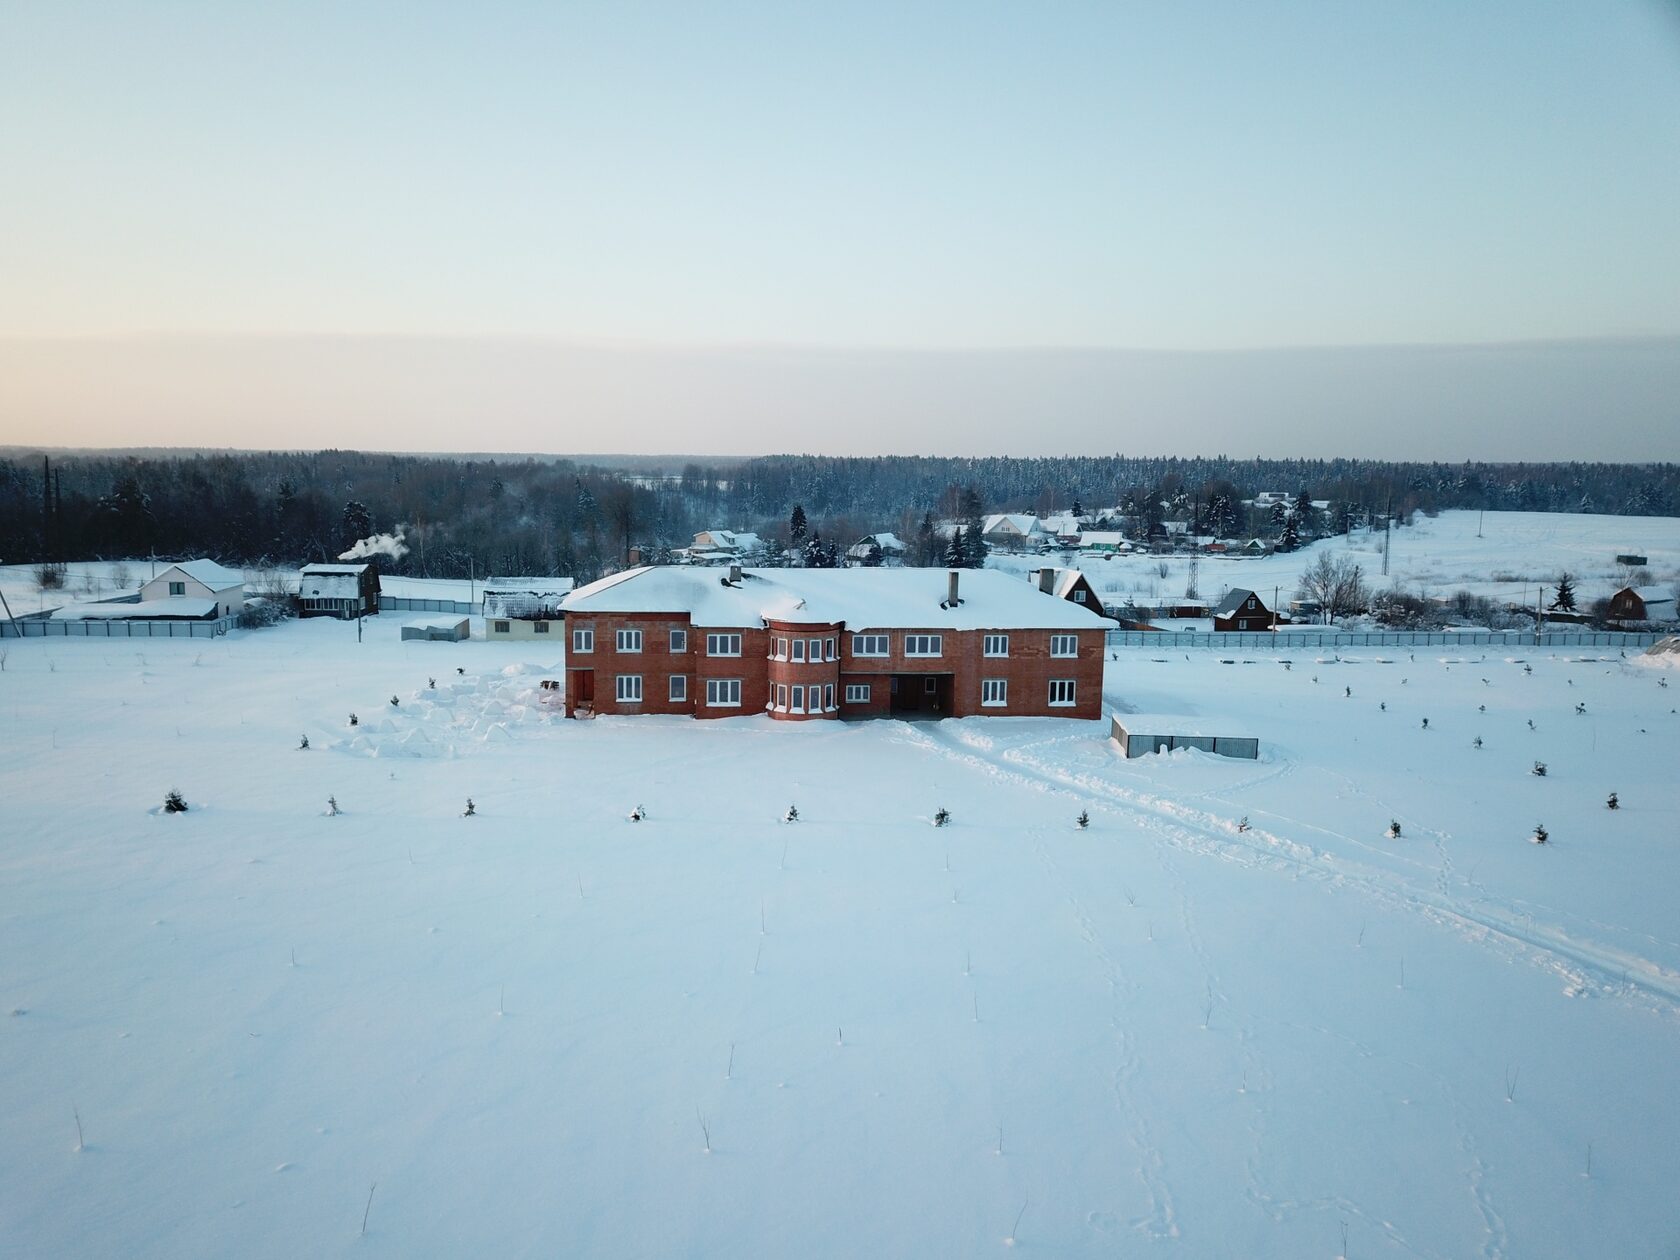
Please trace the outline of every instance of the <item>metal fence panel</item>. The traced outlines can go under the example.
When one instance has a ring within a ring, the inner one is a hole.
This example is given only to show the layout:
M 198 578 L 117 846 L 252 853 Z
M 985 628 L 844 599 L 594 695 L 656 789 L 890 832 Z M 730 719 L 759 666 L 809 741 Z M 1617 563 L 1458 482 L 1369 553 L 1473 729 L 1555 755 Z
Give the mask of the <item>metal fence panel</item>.
M 1107 648 L 1209 649 L 1217 648 L 1229 651 L 1358 647 L 1536 648 L 1605 647 L 1643 649 L 1668 636 L 1655 632 L 1575 631 L 1470 631 L 1459 633 L 1431 631 L 1331 631 L 1319 634 L 1300 631 L 1255 632 L 1154 632 L 1119 630 L 1106 632 Z

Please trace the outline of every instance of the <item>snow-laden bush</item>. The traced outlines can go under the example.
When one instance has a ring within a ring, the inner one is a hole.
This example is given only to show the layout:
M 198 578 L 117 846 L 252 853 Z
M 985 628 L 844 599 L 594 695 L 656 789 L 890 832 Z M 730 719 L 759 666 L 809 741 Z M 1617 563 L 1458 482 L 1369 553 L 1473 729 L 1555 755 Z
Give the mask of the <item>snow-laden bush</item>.
M 188 811 L 188 805 L 179 790 L 171 789 L 165 795 L 163 808 L 164 812 L 174 814 Z
M 236 627 L 243 629 L 252 629 L 269 627 L 278 624 L 294 615 L 290 600 L 257 597 L 248 600 L 235 619 Z

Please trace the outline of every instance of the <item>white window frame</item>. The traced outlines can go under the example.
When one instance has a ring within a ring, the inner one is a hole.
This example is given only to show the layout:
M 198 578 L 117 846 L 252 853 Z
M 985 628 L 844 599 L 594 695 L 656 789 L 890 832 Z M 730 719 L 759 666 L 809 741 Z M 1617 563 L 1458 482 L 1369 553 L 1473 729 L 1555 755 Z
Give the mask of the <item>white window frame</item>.
M 615 634 L 615 646 L 617 652 L 625 654 L 640 654 L 643 649 L 643 633 L 640 629 L 624 628 L 618 628 Z
M 990 658 L 1007 658 L 1009 654 L 1009 635 L 1005 633 L 988 633 L 983 636 L 983 656 Z
M 805 656 L 806 641 L 801 638 L 794 638 L 791 642 L 791 648 L 792 652 L 791 659 L 794 662 L 805 662 Z
M 785 683 L 776 684 L 773 706 L 776 710 L 786 711 L 788 700 L 788 689 Z
M 937 696 L 939 688 L 939 681 L 937 675 L 929 675 L 924 678 L 923 691 L 925 695 L 933 695 Z
M 824 684 L 823 699 L 823 706 L 825 711 L 832 711 L 836 708 L 835 701 L 835 685 L 831 683 Z
M 890 640 L 887 634 L 852 634 L 852 656 L 857 657 L 885 657 L 890 655 Z
M 801 684 L 791 684 L 791 702 L 790 713 L 805 713 L 805 686 Z
M 1087 592 L 1082 588 L 1076 588 L 1073 593 L 1075 603 L 1083 604 L 1087 602 Z
M 825 641 L 825 660 L 833 662 L 837 659 L 837 641 L 835 637 L 828 637 Z
M 853 684 L 846 684 L 844 694 L 845 702 L 849 704 L 869 703 L 871 692 L 870 684 Z
M 594 628 L 592 624 L 581 624 L 573 626 L 571 645 L 571 652 L 578 654 L 589 654 L 594 652 Z
M 678 628 L 670 629 L 669 650 L 672 654 L 686 653 L 688 649 L 687 643 L 688 633 L 687 628 Z
M 168 583 L 168 593 L 170 597 L 184 597 L 186 593 L 186 585 L 184 581 L 177 582 L 173 581 Z
M 707 656 L 712 657 L 740 657 L 742 653 L 742 637 L 741 633 L 714 632 L 707 634 Z
M 1078 637 L 1074 634 L 1051 634 L 1050 639 L 1050 654 L 1052 658 L 1070 659 L 1078 656 Z
M 1008 679 L 987 678 L 982 680 L 981 703 L 983 707 L 1007 707 L 1007 693 Z
M 785 660 L 787 653 L 787 639 L 778 636 L 771 639 L 771 650 L 770 655 L 771 659 Z
M 618 703 L 641 703 L 643 698 L 642 675 L 637 674 L 627 675 L 615 675 L 615 698 Z
M 1048 685 L 1048 706 L 1053 707 L 1073 707 L 1076 703 L 1076 679 L 1050 679 Z M 1058 699 L 1059 695 L 1065 697 Z
M 687 693 L 687 675 L 670 675 L 668 687 L 668 701 L 672 703 L 686 703 L 688 698 Z
M 728 707 L 737 708 L 741 707 L 741 680 L 737 678 L 715 678 L 706 680 L 707 690 L 706 707 Z
M 813 638 L 808 641 L 807 652 L 808 660 L 812 662 L 819 662 L 823 659 L 822 654 L 822 640 Z
M 904 637 L 904 654 L 906 658 L 942 658 L 942 633 L 906 633 Z

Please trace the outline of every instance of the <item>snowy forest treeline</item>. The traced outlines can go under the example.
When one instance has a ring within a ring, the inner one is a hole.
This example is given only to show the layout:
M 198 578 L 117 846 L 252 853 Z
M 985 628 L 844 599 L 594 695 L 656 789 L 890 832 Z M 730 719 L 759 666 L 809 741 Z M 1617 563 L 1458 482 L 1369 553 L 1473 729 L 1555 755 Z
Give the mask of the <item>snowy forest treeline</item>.
M 1203 521 L 1229 532 L 1267 536 L 1273 521 L 1240 505 L 1264 490 L 1331 502 L 1326 525 L 1368 515 L 1460 508 L 1670 515 L 1680 511 L 1680 464 L 1405 464 L 1363 460 L 1267 460 L 1100 457 L 993 458 L 768 456 L 664 468 L 643 457 L 630 469 L 562 459 L 398 455 L 331 450 L 309 453 L 212 453 L 140 457 L 82 453 L 0 459 L 0 560 L 11 563 L 93 558 L 209 556 L 230 564 L 290 564 L 334 558 L 362 537 L 402 530 L 407 554 L 382 561 L 386 571 L 440 577 L 495 573 L 562 573 L 587 578 L 619 566 L 632 544 L 655 558 L 706 528 L 743 529 L 785 541 L 792 507 L 802 505 L 814 533 L 843 547 L 866 533 L 890 530 L 912 539 L 924 518 L 968 516 L 976 497 L 986 512 L 1117 509 L 1129 516 Z

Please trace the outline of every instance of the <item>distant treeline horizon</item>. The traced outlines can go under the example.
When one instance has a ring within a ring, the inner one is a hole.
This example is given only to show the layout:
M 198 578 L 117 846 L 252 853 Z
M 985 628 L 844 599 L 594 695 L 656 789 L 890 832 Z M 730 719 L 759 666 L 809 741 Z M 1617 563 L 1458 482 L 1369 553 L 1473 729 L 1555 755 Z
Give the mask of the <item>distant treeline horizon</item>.
M 909 540 L 926 518 L 968 517 L 976 497 L 985 511 L 1116 513 L 1134 525 L 1172 518 L 1265 539 L 1279 526 L 1276 514 L 1242 507 L 1263 491 L 1329 503 L 1318 520 L 1295 522 L 1309 534 L 1346 528 L 1347 522 L 1454 508 L 1663 516 L 1680 512 L 1680 464 L 1422 462 L 1104 456 L 984 457 L 770 455 L 742 458 L 443 456 L 332 450 L 127 453 L 14 448 L 0 460 L 0 562 L 200 556 L 250 566 L 331 560 L 369 535 L 402 533 L 407 553 L 380 561 L 385 572 L 438 577 L 499 574 L 568 574 L 586 580 L 624 564 L 632 546 L 655 562 L 705 528 L 747 529 L 786 543 L 792 509 L 801 506 L 813 533 L 843 548 L 869 532 L 892 531 Z

